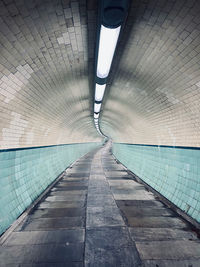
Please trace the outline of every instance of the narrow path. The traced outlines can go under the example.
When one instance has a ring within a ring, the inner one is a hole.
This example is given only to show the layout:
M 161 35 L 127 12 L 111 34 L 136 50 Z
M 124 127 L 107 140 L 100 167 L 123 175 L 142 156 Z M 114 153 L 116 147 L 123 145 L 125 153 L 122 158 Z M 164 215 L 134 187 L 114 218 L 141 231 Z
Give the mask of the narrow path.
M 0 249 L 0 266 L 19 267 L 65 267 L 133 267 L 137 266 L 156 267 L 200 267 L 200 242 L 195 233 L 191 231 L 190 226 L 173 212 L 156 199 L 154 195 L 146 190 L 144 186 L 136 182 L 121 164 L 117 164 L 110 153 L 109 144 L 104 147 L 88 154 L 76 162 L 72 168 L 68 169 L 61 179 L 21 224 L 15 230 L 4 243 Z
M 125 266 L 123 267 L 140 266 L 141 262 L 135 245 L 130 236 L 128 229 L 124 221 L 120 211 L 117 206 L 110 188 L 109 183 L 105 176 L 101 161 L 102 160 L 109 164 L 114 164 L 114 159 L 107 154 L 107 146 L 96 153 L 93 158 L 88 188 L 87 209 L 86 232 L 86 240 L 85 263 L 85 267 L 93 266 L 97 267 Z

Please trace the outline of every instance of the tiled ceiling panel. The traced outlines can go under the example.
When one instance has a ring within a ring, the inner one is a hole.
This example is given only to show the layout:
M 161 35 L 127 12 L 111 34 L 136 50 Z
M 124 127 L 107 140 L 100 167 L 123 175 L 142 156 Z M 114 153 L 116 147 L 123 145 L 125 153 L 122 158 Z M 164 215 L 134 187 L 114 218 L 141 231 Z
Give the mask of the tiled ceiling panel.
M 94 53 L 96 30 L 97 1 L 40 0 L 36 1 L 24 0 L 2 0 L 0 6 L 0 148 L 9 148 L 58 144 L 91 141 L 97 141 L 99 138 L 92 121 L 93 103 Z M 123 29 L 112 67 L 109 81 L 103 103 L 103 109 L 100 118 L 100 126 L 104 133 L 112 137 L 114 141 L 141 144 L 147 144 L 181 146 L 200 146 L 200 115 L 200 15 L 200 2 L 196 0 L 133 0 L 131 5 L 126 25 Z
M 168 0 L 156 1 L 146 0 L 144 1 L 136 0 L 131 2 L 131 7 L 126 25 L 122 34 L 113 65 L 110 84 L 107 88 L 106 102 L 104 100 L 103 115 L 101 121 L 103 131 L 113 137 L 114 141 L 141 144 L 171 145 L 174 146 L 200 146 L 200 1 L 186 0 Z
M 96 7 L 89 3 L 86 9 L 86 1 L 49 0 L 45 1 L 19 0 L 6 0 L 0 2 L 0 117 L 0 148 L 9 148 L 58 144 L 80 142 L 94 141 L 98 140 L 98 135 L 94 127 L 92 119 L 92 89 L 91 84 L 93 76 L 93 61 L 95 40 L 94 36 L 96 24 Z

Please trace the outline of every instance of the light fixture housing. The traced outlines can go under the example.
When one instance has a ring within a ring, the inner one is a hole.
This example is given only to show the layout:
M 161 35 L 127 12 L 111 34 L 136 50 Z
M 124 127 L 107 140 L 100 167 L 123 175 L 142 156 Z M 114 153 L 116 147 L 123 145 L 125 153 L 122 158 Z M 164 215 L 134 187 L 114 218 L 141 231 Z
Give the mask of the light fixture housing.
M 105 78 L 108 76 L 112 62 L 114 54 L 118 39 L 121 27 L 121 26 L 116 27 L 118 28 L 109 28 L 102 25 L 101 24 L 100 34 L 99 47 L 98 51 L 97 66 L 97 72 L 96 74 L 98 78 Z
M 99 113 L 95 114 L 97 113 L 94 113 L 94 119 L 98 119 L 99 117 Z
M 94 102 L 95 100 L 94 107 L 94 119 L 99 119 L 99 113 L 101 109 L 101 103 L 103 99 L 105 91 L 106 85 L 116 48 L 120 33 L 120 31 L 128 13 L 128 11 L 130 0 L 98 0 L 99 5 L 97 37 L 97 41 L 95 59 L 95 79 L 94 83 L 95 91 Z M 99 122 L 95 121 L 95 125 L 99 133 L 104 136 L 99 128 Z
M 95 101 L 99 101 L 98 102 L 102 101 L 104 94 L 106 86 L 106 84 L 101 85 L 97 83 L 96 82 L 95 91 Z
M 94 111 L 95 113 L 99 113 L 101 108 L 101 103 L 94 103 Z

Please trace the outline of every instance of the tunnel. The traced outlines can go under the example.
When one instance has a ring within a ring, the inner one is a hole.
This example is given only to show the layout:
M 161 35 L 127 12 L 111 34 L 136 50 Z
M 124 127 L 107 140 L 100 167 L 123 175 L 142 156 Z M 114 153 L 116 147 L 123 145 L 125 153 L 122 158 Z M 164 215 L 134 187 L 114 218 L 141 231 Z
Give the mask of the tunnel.
M 200 267 L 200 0 L 0 0 L 0 267 L 173 267 Z

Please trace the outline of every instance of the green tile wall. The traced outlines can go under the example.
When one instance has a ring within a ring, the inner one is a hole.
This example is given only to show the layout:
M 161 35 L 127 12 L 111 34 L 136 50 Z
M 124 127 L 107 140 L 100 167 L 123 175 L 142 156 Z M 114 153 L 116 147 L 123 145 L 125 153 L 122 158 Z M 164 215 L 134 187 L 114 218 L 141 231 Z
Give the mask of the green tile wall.
M 99 145 L 98 143 L 85 143 L 81 144 L 74 144 L 54 146 L 45 147 L 10 150 L 4 150 L 0 151 L 0 234 L 2 234 L 31 203 L 46 189 L 48 185 L 52 183 L 58 175 L 74 161 L 91 150 Z
M 138 145 L 113 143 L 113 153 L 118 160 L 120 161 L 129 169 L 144 181 L 193 218 L 200 223 L 200 149 L 190 148 L 185 148 L 165 147 Z

